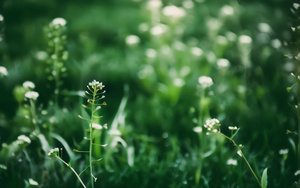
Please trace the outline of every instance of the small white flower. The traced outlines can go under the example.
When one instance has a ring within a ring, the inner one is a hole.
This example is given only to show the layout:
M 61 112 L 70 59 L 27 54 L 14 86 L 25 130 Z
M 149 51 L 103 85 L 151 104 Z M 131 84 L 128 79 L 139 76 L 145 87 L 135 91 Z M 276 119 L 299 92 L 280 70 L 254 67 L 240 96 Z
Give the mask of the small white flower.
M 185 83 L 183 79 L 179 78 L 175 78 L 173 81 L 173 83 L 175 86 L 182 87 Z
M 192 47 L 191 49 L 191 53 L 195 56 L 201 56 L 203 54 L 203 50 L 201 48 L 197 47 Z
M 95 123 L 93 123 L 92 126 L 93 129 L 99 129 L 97 130 L 103 129 L 102 125 Z
M 29 184 L 33 186 L 38 186 L 39 185 L 38 182 L 37 182 L 34 180 L 30 178 L 29 180 Z
M 208 131 L 215 133 L 219 132 L 219 126 L 221 125 L 219 121 L 220 120 L 218 120 L 214 118 L 212 119 L 206 120 L 206 122 L 204 126 Z
M 52 22 L 53 25 L 59 25 L 63 26 L 67 24 L 65 23 L 67 23 L 65 19 L 61 18 L 55 18 Z
M 270 25 L 266 23 L 259 23 L 258 26 L 257 26 L 261 33 L 262 32 L 267 33 L 271 32 L 271 30 L 272 30 Z
M 230 16 L 234 14 L 234 10 L 232 6 L 226 5 L 222 7 L 221 10 L 221 14 L 225 16 Z
M 240 157 L 242 157 L 242 153 L 241 150 L 238 150 L 237 153 Z
M 0 14 L 0 22 L 5 20 L 4 19 L 4 18 L 2 14 Z
M 39 97 L 39 93 L 38 93 L 34 91 L 29 91 L 25 93 L 25 96 L 26 98 L 35 100 Z
M 163 15 L 168 16 L 166 17 L 170 17 L 175 19 L 179 19 L 185 16 L 186 14 L 185 10 L 179 7 L 177 7 L 173 5 L 169 6 L 164 7 L 162 11 Z
M 279 149 L 279 154 L 283 155 L 288 154 L 289 150 L 287 149 L 281 149 L 280 151 Z
M 217 64 L 219 68 L 225 68 L 229 66 L 230 64 L 229 60 L 225 59 L 218 59 Z
M 150 10 L 155 10 L 159 9 L 162 5 L 162 4 L 161 0 L 149 0 L 147 4 L 147 5 Z
M 189 9 L 193 8 L 194 6 L 194 5 L 193 1 L 189 0 L 184 1 L 182 3 L 184 8 Z
M 237 130 L 238 128 L 236 126 L 232 127 L 234 126 L 229 126 L 228 129 L 231 130 Z
M 242 44 L 248 44 L 252 42 L 252 38 L 249 36 L 245 35 L 241 35 L 239 38 L 239 42 Z
M 195 128 L 194 126 L 193 131 L 197 133 L 201 133 L 202 131 L 202 127 L 198 126 L 196 127 Z
M 26 89 L 34 89 L 35 88 L 35 84 L 33 82 L 29 81 L 26 81 L 23 83 L 23 87 Z
M 159 24 L 151 28 L 151 31 L 150 31 L 153 36 L 158 36 L 163 34 L 168 30 L 168 26 L 167 26 L 163 24 Z
M 24 135 L 20 135 L 19 137 L 18 135 L 18 140 L 23 141 L 25 144 L 25 142 L 29 144 L 31 143 L 31 142 L 30 138 Z
M 91 81 L 93 82 L 89 82 L 89 87 L 90 85 L 93 89 L 95 87 L 101 89 L 101 91 L 104 86 L 103 83 L 95 80 Z
M 198 78 L 198 81 L 200 85 L 204 88 L 211 87 L 209 86 L 213 85 L 213 81 L 211 77 L 203 76 L 202 76 Z
M 131 35 L 127 36 L 125 40 L 127 45 L 132 46 L 138 44 L 140 42 L 140 38 L 138 36 L 134 35 Z
M 238 166 L 237 165 L 237 160 L 233 159 L 228 159 L 226 163 L 228 165 Z
M 59 148 L 53 148 L 53 150 L 52 148 L 48 154 L 48 156 L 53 155 L 51 154 L 57 155 L 59 151 Z
M 146 50 L 146 56 L 149 58 L 155 58 L 157 55 L 157 53 L 155 49 L 150 48 Z
M 9 75 L 8 74 L 8 72 L 6 68 L 2 66 L 0 66 L 0 77 L 5 76 Z
M 298 170 L 293 174 L 296 176 L 300 175 L 300 170 Z

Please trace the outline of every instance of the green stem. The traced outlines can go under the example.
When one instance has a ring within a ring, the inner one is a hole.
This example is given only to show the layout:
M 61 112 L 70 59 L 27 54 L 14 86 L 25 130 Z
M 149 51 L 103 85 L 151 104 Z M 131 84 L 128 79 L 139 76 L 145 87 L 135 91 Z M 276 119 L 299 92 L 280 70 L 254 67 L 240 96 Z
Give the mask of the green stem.
M 203 155 L 205 151 L 205 140 L 204 133 L 203 131 L 199 134 L 200 148 L 200 164 L 196 172 L 196 176 L 195 181 L 196 179 L 196 185 L 198 185 L 201 177 L 202 167 L 203 162 L 204 158 Z M 200 112 L 199 113 L 198 122 L 198 126 L 203 127 L 204 122 L 204 112 L 205 94 L 205 87 L 201 92 L 200 96 L 199 107 Z
M 28 100 L 30 101 L 31 118 L 32 123 L 34 127 L 34 129 L 39 131 L 39 128 L 37 126 L 37 117 L 36 112 L 35 103 L 33 99 Z
M 55 72 L 54 78 L 55 82 L 55 88 L 54 92 L 55 96 L 55 105 L 58 105 L 58 101 L 59 87 L 59 81 L 60 77 L 59 74 L 58 59 L 59 56 L 58 43 L 55 43 L 55 56 L 56 56 L 54 60 L 53 69 Z
M 214 134 L 218 134 L 222 136 L 223 136 L 232 142 L 234 145 L 235 146 L 240 150 L 238 151 L 241 151 L 242 158 L 244 159 L 249 168 L 256 180 L 260 187 L 261 187 L 261 184 L 259 180 L 251 166 L 248 161 L 244 155 L 242 151 L 239 147 L 235 142 L 235 141 L 222 133 L 218 132 L 220 133 L 216 133 Z
M 92 158 L 93 142 L 93 128 L 92 124 L 93 126 L 94 108 L 95 102 L 97 91 L 97 89 L 96 88 L 92 88 L 94 89 L 92 102 L 91 113 L 90 131 L 90 140 L 89 157 L 90 173 L 91 178 L 91 182 L 92 188 L 94 188 L 94 182 L 92 163 Z
M 78 179 L 84 188 L 86 188 L 86 187 L 80 177 L 77 173 L 72 167 L 59 157 L 57 155 L 56 158 L 62 162 L 68 167 L 71 169 Z
M 300 68 L 299 64 L 300 64 L 299 62 L 300 60 L 296 59 L 296 71 L 297 87 L 297 109 L 298 115 L 297 119 L 298 123 L 298 140 L 297 149 L 298 153 L 297 151 L 298 157 L 298 168 L 300 168 L 300 109 L 299 111 L 300 103 L 300 82 L 299 78 Z

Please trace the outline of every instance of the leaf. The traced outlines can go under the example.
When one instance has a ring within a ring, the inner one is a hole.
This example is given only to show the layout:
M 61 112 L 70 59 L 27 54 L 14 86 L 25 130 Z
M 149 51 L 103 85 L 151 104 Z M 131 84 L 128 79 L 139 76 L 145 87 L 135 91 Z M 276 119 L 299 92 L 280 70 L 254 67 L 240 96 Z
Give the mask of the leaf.
M 268 184 L 267 177 L 267 172 L 268 168 L 265 168 L 262 175 L 261 182 L 261 187 L 263 188 L 267 188 L 267 182 Z
M 71 167 L 71 161 L 69 161 L 69 167 Z
M 82 105 L 83 107 L 87 109 L 91 109 L 91 108 L 83 104 Z
M 79 118 L 84 120 L 91 121 L 88 119 L 84 118 L 80 115 L 78 115 Z
M 50 133 L 51 137 L 52 137 L 61 143 L 64 147 L 68 154 L 70 158 L 70 159 L 74 159 L 76 158 L 75 154 L 73 154 L 72 150 L 69 146 L 67 142 L 66 142 L 64 138 L 59 135 L 54 133 Z

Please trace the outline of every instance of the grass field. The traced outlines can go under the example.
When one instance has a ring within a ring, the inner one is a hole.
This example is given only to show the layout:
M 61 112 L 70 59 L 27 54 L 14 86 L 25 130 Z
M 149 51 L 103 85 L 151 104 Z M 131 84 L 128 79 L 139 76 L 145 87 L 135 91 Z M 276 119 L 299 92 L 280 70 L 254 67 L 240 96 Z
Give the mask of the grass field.
M 108 187 L 173 188 L 214 187 L 218 188 L 299 187 L 300 167 L 299 105 L 300 91 L 298 86 L 299 62 L 299 5 L 290 1 L 281 0 L 267 1 L 225 0 L 112 0 L 108 1 L 94 0 L 87 1 L 29 0 L 2 0 L 0 7 L 0 187 Z

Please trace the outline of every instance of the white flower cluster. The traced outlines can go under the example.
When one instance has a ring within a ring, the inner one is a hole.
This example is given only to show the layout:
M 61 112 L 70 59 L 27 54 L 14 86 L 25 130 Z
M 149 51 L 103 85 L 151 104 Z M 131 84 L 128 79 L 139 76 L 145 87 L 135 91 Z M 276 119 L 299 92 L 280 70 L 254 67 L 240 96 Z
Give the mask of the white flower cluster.
M 221 124 L 220 123 L 218 119 L 214 118 L 212 119 L 206 120 L 206 122 L 204 126 L 208 131 L 215 133 L 219 132 L 219 128 Z
M 173 6 L 175 5 L 172 5 L 164 7 L 162 11 L 163 15 L 164 15 L 171 18 L 175 19 L 179 19 L 185 16 L 186 14 L 185 10 L 179 7 Z
M 201 133 L 202 131 L 202 127 L 198 126 L 196 127 L 195 128 L 194 126 L 193 131 L 197 133 Z
M 128 36 L 127 36 L 125 40 L 127 45 L 129 46 L 133 46 L 137 45 L 140 41 L 140 38 L 138 36 L 134 35 L 130 35 Z
M 2 66 L 0 66 L 0 77 L 5 76 L 9 75 L 8 74 L 8 72 L 6 68 Z
M 198 81 L 200 85 L 204 88 L 211 87 L 209 86 L 213 85 L 213 81 L 211 77 L 206 76 L 202 76 L 198 78 Z
M 233 159 L 228 159 L 226 163 L 228 165 L 238 166 L 237 165 L 237 160 Z
M 89 82 L 89 86 L 91 86 L 93 88 L 99 88 L 101 91 L 104 86 L 103 83 L 95 80 L 91 81 L 93 82 Z
M 35 84 L 33 82 L 29 81 L 25 81 L 23 84 L 23 87 L 28 90 L 33 89 L 35 88 Z
M 39 98 L 39 93 L 34 91 L 31 91 L 35 88 L 35 84 L 33 82 L 29 81 L 25 81 L 22 85 L 26 92 L 25 94 L 25 98 L 35 100 L 37 100 L 38 96 Z
M 54 25 L 58 25 L 65 26 L 67 22 L 66 21 L 65 19 L 61 18 L 55 18 L 51 23 Z
M 48 156 L 54 155 L 57 156 L 59 152 L 59 148 L 54 148 L 53 150 L 52 148 L 48 154 Z
M 38 96 L 39 98 L 39 93 L 38 93 L 34 91 L 29 91 L 25 93 L 25 97 L 29 99 L 37 100 Z

